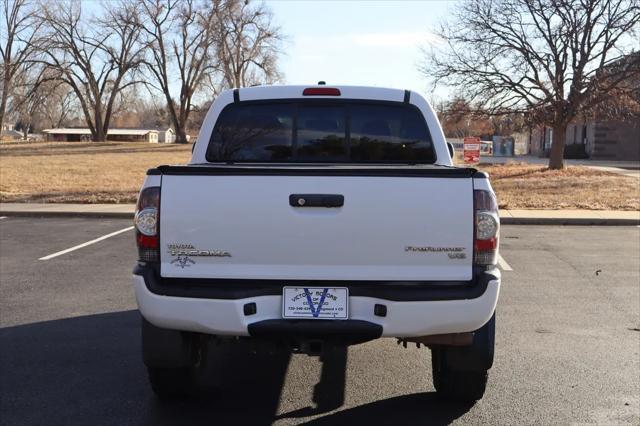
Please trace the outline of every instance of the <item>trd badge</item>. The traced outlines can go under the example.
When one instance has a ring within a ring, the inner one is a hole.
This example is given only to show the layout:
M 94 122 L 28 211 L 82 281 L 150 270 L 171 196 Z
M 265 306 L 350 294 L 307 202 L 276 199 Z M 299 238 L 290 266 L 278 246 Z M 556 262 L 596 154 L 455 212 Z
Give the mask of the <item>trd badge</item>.
M 170 263 L 175 265 L 178 266 L 183 269 L 192 265 L 192 264 L 197 263 L 188 257 L 189 256 L 180 255 L 175 259 L 170 262 Z
M 231 255 L 228 251 L 222 250 L 204 250 L 196 249 L 192 244 L 172 243 L 167 245 L 168 250 L 171 256 L 178 256 L 201 257 L 231 257 Z

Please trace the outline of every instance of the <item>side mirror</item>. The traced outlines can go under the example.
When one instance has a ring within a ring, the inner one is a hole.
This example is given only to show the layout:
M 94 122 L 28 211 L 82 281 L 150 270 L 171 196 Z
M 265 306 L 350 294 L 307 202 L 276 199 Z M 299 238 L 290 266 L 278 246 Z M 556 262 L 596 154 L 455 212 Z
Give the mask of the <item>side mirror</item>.
M 454 159 L 455 150 L 453 144 L 449 142 L 447 142 L 447 147 L 452 160 Z

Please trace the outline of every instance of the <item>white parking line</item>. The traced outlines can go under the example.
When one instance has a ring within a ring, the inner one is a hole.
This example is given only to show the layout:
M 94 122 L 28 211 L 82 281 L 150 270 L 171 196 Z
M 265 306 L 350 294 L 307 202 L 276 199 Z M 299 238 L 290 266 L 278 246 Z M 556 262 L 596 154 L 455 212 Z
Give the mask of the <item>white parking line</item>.
M 88 246 L 106 239 L 111 237 L 134 229 L 131 225 L 130 227 L 125 228 L 100 237 L 90 241 L 81 244 L 58 252 L 39 258 L 39 260 L 48 260 L 59 256 L 79 249 Z
M 513 271 L 512 267 L 510 266 L 500 254 L 498 254 L 498 263 L 502 270 L 507 271 Z

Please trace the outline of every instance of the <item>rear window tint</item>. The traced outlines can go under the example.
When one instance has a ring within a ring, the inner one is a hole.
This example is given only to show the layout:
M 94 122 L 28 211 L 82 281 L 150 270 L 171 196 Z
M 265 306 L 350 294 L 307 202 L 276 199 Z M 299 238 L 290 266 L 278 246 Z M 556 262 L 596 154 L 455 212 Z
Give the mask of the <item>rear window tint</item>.
M 346 142 L 346 115 L 344 106 L 317 106 L 301 105 L 298 110 L 297 131 L 297 160 L 302 161 L 320 162 L 325 161 L 348 161 L 348 146 Z
M 432 163 L 436 160 L 431 138 L 425 121 L 420 111 L 414 106 L 394 103 L 334 102 L 307 100 L 303 101 L 290 101 L 231 104 L 222 111 L 214 128 L 207 153 L 207 160 L 213 162 L 249 162 L 380 163 Z
M 431 138 L 426 130 L 425 120 L 419 112 L 400 107 L 390 107 L 378 105 L 352 105 L 351 110 L 351 133 L 350 137 L 351 149 L 351 159 L 356 162 L 365 161 L 377 161 L 388 159 L 395 161 L 420 162 L 434 162 Z
M 292 158 L 292 137 L 294 106 L 290 104 L 255 104 L 230 107 L 226 108 L 220 116 L 216 124 L 209 146 L 207 156 L 209 161 L 250 161 L 254 162 L 287 161 Z

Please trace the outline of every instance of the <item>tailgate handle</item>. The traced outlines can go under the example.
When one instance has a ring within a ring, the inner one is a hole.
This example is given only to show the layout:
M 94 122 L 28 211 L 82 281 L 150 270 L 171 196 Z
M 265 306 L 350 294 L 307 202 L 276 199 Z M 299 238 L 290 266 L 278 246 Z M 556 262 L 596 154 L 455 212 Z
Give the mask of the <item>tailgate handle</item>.
M 289 202 L 292 207 L 325 207 L 329 208 L 336 207 L 342 207 L 344 204 L 344 196 L 339 194 L 291 194 L 289 197 Z

